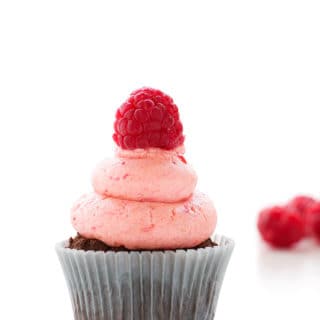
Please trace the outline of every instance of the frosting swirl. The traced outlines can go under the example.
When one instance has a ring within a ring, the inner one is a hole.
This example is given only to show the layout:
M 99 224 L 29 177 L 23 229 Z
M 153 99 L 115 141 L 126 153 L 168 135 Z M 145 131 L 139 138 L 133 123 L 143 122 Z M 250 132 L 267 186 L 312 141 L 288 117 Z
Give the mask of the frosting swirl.
M 172 249 L 189 247 L 192 248 L 210 237 L 216 225 L 216 213 L 210 199 L 205 195 L 196 191 L 188 200 L 176 203 L 139 202 L 141 201 L 122 200 L 109 197 L 104 197 L 95 193 L 87 194 L 81 197 L 72 209 L 72 222 L 75 229 L 83 236 L 87 238 L 94 238 L 102 241 L 109 245 L 114 247 L 122 245 L 129 249 Z
M 93 173 L 92 182 L 95 192 L 101 195 L 115 198 L 140 201 L 178 202 L 189 198 L 193 192 L 197 182 L 197 175 L 191 166 L 186 163 L 182 155 L 184 151 L 181 147 L 172 151 L 165 151 L 155 148 L 147 150 L 139 149 L 132 151 L 125 151 L 117 150 L 115 158 L 106 159 L 99 164 Z
M 183 157 L 184 148 L 180 147 L 173 150 L 165 150 L 156 148 L 146 149 L 126 150 L 118 149 L 114 158 L 102 161 L 94 171 L 92 179 L 93 188 L 95 192 L 84 195 L 75 203 L 71 211 L 71 219 L 73 227 L 84 237 L 98 239 L 113 247 L 123 246 L 129 249 L 176 249 L 196 246 L 209 238 L 215 229 L 217 217 L 212 201 L 204 194 L 194 190 L 197 182 L 196 173 Z

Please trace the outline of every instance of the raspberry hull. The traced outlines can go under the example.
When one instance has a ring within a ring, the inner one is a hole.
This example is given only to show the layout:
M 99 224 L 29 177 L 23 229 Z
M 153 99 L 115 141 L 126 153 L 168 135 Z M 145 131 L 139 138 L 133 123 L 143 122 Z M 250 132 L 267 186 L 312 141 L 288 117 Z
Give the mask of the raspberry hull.
M 168 150 L 173 149 L 183 144 L 184 140 L 182 123 L 181 123 L 178 110 L 171 97 L 158 90 L 150 88 L 142 88 L 132 93 L 126 102 L 117 110 L 113 138 L 116 143 L 123 149 L 152 148 L 160 148 Z

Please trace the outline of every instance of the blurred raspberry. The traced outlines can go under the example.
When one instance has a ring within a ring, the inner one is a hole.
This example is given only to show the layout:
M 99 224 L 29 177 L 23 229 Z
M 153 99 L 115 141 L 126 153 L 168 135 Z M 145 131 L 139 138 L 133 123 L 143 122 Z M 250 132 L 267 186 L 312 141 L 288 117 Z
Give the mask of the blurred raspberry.
M 305 215 L 307 210 L 316 203 L 316 200 L 309 196 L 301 195 L 295 197 L 288 203 L 288 207 L 298 211 L 302 216 L 303 218 Z
M 318 202 L 313 205 L 314 206 L 309 207 L 306 213 L 306 221 L 307 229 L 309 232 L 309 234 L 316 238 L 319 242 L 320 240 L 320 202 Z
M 295 244 L 303 238 L 304 234 L 304 223 L 302 218 L 297 212 L 286 207 L 275 206 L 273 207 L 264 209 L 260 213 L 258 219 L 258 229 L 263 239 L 272 246 L 282 248 L 286 248 L 290 247 Z
M 287 206 L 288 210 L 291 210 L 297 212 L 302 218 L 304 222 L 305 236 L 311 236 L 310 222 L 308 224 L 307 217 L 309 209 L 317 203 L 315 199 L 310 196 L 302 195 L 300 195 L 295 197 L 290 201 L 289 202 Z

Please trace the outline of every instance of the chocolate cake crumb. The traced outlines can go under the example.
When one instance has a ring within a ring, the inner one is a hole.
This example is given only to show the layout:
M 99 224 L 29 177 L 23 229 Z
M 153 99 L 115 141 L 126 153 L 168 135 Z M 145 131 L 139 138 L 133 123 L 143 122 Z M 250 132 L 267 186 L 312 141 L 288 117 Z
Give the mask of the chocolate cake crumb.
M 70 237 L 69 242 L 68 248 L 73 249 L 88 251 L 102 251 L 106 252 L 108 251 L 119 252 L 142 251 L 150 251 L 148 250 L 130 250 L 126 248 L 123 246 L 116 247 L 112 247 L 107 245 L 103 242 L 99 240 L 95 239 L 89 239 L 85 238 L 78 233 L 74 238 Z M 186 248 L 180 249 L 178 250 L 197 249 L 217 246 L 217 244 L 211 241 L 213 240 L 209 239 L 208 239 L 203 242 L 197 246 L 192 248 Z M 154 251 L 165 251 L 163 250 L 151 250 Z

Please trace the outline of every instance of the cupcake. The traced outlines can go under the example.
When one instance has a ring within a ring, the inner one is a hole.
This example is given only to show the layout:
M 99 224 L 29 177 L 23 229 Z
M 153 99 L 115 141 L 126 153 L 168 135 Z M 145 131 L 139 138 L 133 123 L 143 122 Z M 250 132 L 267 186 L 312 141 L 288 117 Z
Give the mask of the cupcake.
M 93 173 L 92 179 L 93 191 L 80 197 L 75 203 L 71 211 L 71 222 L 77 234 L 73 237 L 56 245 L 56 250 L 61 263 L 69 290 L 75 319 L 88 320 L 170 320 L 198 320 L 213 319 L 223 279 L 234 245 L 232 240 L 224 236 L 213 235 L 216 226 L 217 216 L 212 201 L 207 195 L 195 190 L 197 182 L 197 175 L 184 156 L 184 136 L 177 106 L 169 96 L 158 90 L 147 88 L 143 88 L 133 92 L 117 111 L 113 138 L 117 146 L 114 157 L 106 159 L 99 163 Z

